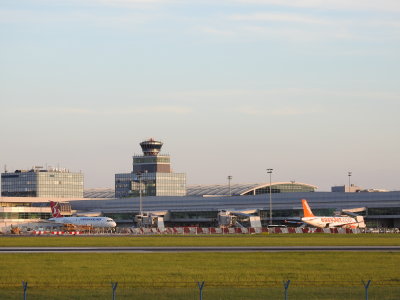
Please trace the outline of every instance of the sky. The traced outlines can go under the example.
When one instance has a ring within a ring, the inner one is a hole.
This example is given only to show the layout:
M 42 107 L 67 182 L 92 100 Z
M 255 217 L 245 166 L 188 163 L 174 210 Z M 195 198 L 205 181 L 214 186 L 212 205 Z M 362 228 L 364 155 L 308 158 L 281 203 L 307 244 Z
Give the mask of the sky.
M 170 154 L 174 171 L 187 173 L 187 184 L 227 184 L 227 175 L 233 176 L 232 183 L 257 183 L 270 182 L 266 168 L 273 168 L 272 181 L 295 181 L 317 185 L 319 191 L 329 191 L 331 186 L 348 184 L 348 171 L 352 172 L 351 183 L 367 188 L 400 189 L 400 1 L 396 0 L 200 0 L 0 0 L 0 170 L 28 169 L 34 166 L 59 166 L 85 175 L 85 188 L 114 187 L 114 174 L 131 172 L 132 155 L 141 153 L 139 142 L 151 138 L 164 142 L 163 153 Z

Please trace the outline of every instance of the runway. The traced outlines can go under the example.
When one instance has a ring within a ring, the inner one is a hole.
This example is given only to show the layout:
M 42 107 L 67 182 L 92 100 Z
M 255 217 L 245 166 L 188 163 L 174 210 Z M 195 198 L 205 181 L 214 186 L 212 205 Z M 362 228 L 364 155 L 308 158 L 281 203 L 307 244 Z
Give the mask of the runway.
M 400 252 L 400 246 L 281 246 L 276 246 L 274 247 L 0 247 L 0 253 L 100 253 L 167 253 L 190 252 L 324 252 L 328 251 L 351 252 L 364 251 L 371 252 Z

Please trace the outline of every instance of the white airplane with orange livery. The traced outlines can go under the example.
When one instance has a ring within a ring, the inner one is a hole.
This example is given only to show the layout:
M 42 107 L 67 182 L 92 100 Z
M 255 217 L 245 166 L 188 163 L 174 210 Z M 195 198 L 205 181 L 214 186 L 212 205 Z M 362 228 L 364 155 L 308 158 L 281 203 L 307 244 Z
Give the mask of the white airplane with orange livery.
M 304 216 L 301 221 L 310 225 L 321 228 L 364 228 L 366 227 L 363 216 L 358 216 L 354 215 L 354 218 L 348 216 L 344 217 L 343 216 L 337 217 L 315 216 L 312 212 L 306 200 L 302 198 L 302 204 L 303 208 Z

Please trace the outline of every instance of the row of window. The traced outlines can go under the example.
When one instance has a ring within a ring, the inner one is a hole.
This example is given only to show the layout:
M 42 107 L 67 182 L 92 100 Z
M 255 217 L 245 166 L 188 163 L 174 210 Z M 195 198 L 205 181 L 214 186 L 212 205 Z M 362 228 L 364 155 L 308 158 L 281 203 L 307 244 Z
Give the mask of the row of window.
M 52 217 L 50 213 L 42 213 L 22 212 L 0 212 L 0 220 L 11 219 L 48 219 Z
M 151 156 L 147 157 L 134 157 L 133 160 L 133 164 L 153 163 L 170 163 L 170 157 L 162 156 Z

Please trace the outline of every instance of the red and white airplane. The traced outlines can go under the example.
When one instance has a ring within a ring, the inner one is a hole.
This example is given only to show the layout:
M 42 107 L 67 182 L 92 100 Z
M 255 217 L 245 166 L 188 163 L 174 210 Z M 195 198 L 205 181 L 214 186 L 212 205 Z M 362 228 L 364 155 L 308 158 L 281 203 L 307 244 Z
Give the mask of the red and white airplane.
M 363 216 L 356 216 L 355 214 L 355 218 L 347 216 L 343 217 L 343 216 L 338 217 L 316 216 L 313 214 L 306 200 L 302 198 L 302 204 L 303 208 L 304 216 L 301 220 L 303 222 L 316 227 L 323 228 L 364 228 L 366 227 Z
M 60 204 L 50 201 L 51 210 L 53 217 L 47 220 L 52 221 L 58 223 L 78 225 L 82 225 L 105 228 L 112 228 L 116 227 L 116 223 L 113 219 L 106 217 L 62 217 L 60 209 Z

